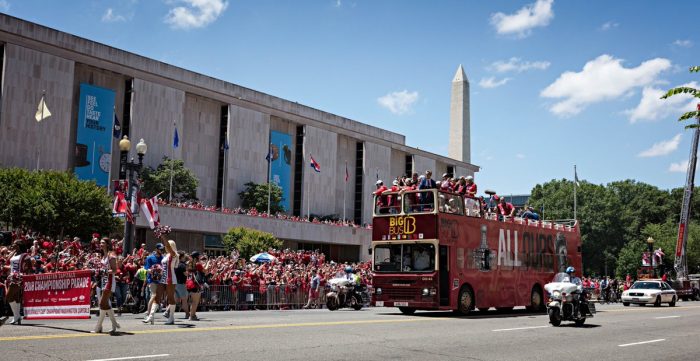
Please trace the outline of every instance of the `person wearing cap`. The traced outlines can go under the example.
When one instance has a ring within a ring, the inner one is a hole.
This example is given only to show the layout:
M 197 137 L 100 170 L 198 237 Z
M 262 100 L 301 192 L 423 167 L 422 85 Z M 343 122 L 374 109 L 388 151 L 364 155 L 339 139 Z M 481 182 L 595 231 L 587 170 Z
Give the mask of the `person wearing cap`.
M 147 308 L 146 317 L 143 322 L 145 323 L 152 322 L 153 314 L 157 309 L 165 291 L 165 285 L 161 283 L 161 279 L 153 279 L 151 269 L 154 265 L 161 264 L 163 257 L 163 253 L 164 247 L 162 243 L 157 243 L 154 252 L 146 258 L 144 266 L 147 272 L 147 279 L 148 289 L 150 293 L 150 297 Z
M 477 186 L 474 182 L 473 176 L 467 176 L 465 179 L 465 194 L 468 196 L 475 197 L 477 192 Z
M 376 189 L 373 195 L 376 196 L 376 207 L 379 211 L 380 214 L 388 213 L 387 203 L 385 197 L 380 196 L 389 189 L 384 185 L 382 180 L 377 180 L 376 185 Z
M 390 208 L 389 210 L 392 214 L 396 213 L 400 213 L 400 196 L 397 194 L 392 194 L 387 197 L 388 204 Z M 401 191 L 401 187 L 399 185 L 399 180 L 395 179 L 392 183 L 392 187 L 388 190 L 393 193 L 397 193 Z

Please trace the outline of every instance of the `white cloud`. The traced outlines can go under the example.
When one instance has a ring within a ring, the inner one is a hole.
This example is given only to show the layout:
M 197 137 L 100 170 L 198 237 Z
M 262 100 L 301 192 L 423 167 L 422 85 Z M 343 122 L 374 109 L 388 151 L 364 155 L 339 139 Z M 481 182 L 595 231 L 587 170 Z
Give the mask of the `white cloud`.
M 521 72 L 533 69 L 540 70 L 545 70 L 552 64 L 547 61 L 536 61 L 532 62 L 528 61 L 523 61 L 519 58 L 515 57 L 511 57 L 508 61 L 505 62 L 500 60 L 493 63 L 488 68 L 497 72 L 508 72 L 510 71 Z
M 690 40 L 682 40 L 678 39 L 673 42 L 673 45 L 680 47 L 689 48 L 693 46 L 693 42 Z
M 0 0 L 0 11 L 4 12 L 8 12 L 10 9 L 10 3 L 6 0 Z
M 536 27 L 546 27 L 554 16 L 552 9 L 553 0 L 538 0 L 533 4 L 528 4 L 513 14 L 506 14 L 499 12 L 495 14 L 491 15 L 491 23 L 496 29 L 498 34 L 515 34 L 520 37 L 525 37 L 530 35 L 532 29 Z
M 605 31 L 615 28 L 616 28 L 620 25 L 618 23 L 611 21 L 609 21 L 600 26 L 600 30 Z
M 516 154 L 516 158 L 521 159 L 523 159 L 527 157 L 523 154 L 521 153 L 517 153 L 519 154 Z
M 228 1 L 224 0 L 175 0 L 170 3 L 184 3 L 185 6 L 178 6 L 170 10 L 166 16 L 165 22 L 169 24 L 174 28 L 184 29 L 201 28 L 206 26 L 213 22 L 225 11 L 228 6 Z
M 671 163 L 668 170 L 670 172 L 679 172 L 683 173 L 687 172 L 688 164 L 688 160 L 687 160 L 677 163 Z
M 123 22 L 127 20 L 124 16 L 116 14 L 114 12 L 112 8 L 108 8 L 102 18 L 102 22 Z
M 656 143 L 650 148 L 639 153 L 638 156 L 641 157 L 654 157 L 658 156 L 667 155 L 675 151 L 678 147 L 682 138 L 682 134 L 679 133 L 670 140 L 663 141 Z
M 673 115 L 679 116 L 685 112 L 695 110 L 695 98 L 688 94 L 681 94 L 673 96 L 667 99 L 660 99 L 667 91 L 662 89 L 651 86 L 645 86 L 642 92 L 642 97 L 638 105 L 633 109 L 624 110 L 624 113 L 629 116 L 630 123 L 635 123 L 639 121 L 655 121 Z M 698 89 L 699 86 L 697 81 L 681 85 Z
M 540 96 L 548 98 L 564 99 L 552 105 L 549 110 L 557 116 L 571 116 L 579 113 L 591 104 L 614 99 L 628 94 L 635 89 L 655 82 L 660 73 L 671 68 L 671 63 L 668 59 L 657 58 L 646 61 L 634 68 L 626 68 L 622 66 L 622 59 L 617 59 L 609 55 L 605 54 L 593 60 L 587 62 L 581 72 L 564 72 L 557 80 L 541 91 Z
M 418 100 L 419 96 L 417 91 L 410 92 L 406 90 L 398 92 L 391 92 L 377 99 L 379 105 L 387 109 L 392 113 L 398 115 L 406 114 L 412 112 L 412 105 Z
M 336 0 L 335 7 L 341 7 L 342 5 L 342 4 L 341 0 Z
M 490 77 L 488 78 L 483 78 L 480 80 L 479 85 L 483 88 L 488 88 L 486 89 L 495 88 L 504 85 L 509 81 L 512 79 L 510 78 L 504 78 L 500 80 L 496 80 L 496 78 L 494 77 Z

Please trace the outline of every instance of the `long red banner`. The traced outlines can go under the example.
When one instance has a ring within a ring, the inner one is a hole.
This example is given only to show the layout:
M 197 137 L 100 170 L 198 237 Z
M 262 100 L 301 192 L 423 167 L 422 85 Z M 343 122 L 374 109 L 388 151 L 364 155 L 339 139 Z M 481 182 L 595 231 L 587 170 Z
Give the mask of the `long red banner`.
M 22 276 L 23 290 L 23 303 L 25 319 L 83 319 L 90 318 L 91 271 L 76 271 L 74 272 L 66 272 L 26 275 Z

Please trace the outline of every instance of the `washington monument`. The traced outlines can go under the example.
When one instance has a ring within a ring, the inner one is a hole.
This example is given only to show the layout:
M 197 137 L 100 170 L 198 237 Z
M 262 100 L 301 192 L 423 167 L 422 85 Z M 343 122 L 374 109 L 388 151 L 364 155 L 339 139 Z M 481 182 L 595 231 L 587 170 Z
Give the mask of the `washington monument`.
M 452 81 L 450 112 L 450 128 L 448 153 L 449 157 L 458 160 L 469 163 L 471 162 L 470 158 L 471 154 L 470 143 L 470 113 L 469 82 L 461 64 L 460 64 Z

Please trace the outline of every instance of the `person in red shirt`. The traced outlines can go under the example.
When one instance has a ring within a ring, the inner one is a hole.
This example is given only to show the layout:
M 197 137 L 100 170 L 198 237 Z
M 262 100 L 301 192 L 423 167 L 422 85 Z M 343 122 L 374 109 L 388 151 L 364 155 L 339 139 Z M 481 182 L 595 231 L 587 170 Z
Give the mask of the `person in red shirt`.
M 472 196 L 472 197 L 476 196 L 477 190 L 477 185 L 475 184 L 472 176 L 467 176 L 465 179 L 466 183 L 465 188 L 465 192 L 467 196 Z
M 379 213 L 384 214 L 388 213 L 387 202 L 386 197 L 380 196 L 389 189 L 384 185 L 382 180 L 377 180 L 376 185 L 376 190 L 372 193 L 376 196 L 376 206 L 379 210 Z
M 505 197 L 500 197 L 498 208 L 498 212 L 501 219 L 501 220 L 505 220 L 506 218 L 504 217 L 513 217 L 515 213 L 515 208 L 511 203 L 507 202 L 506 203 Z

